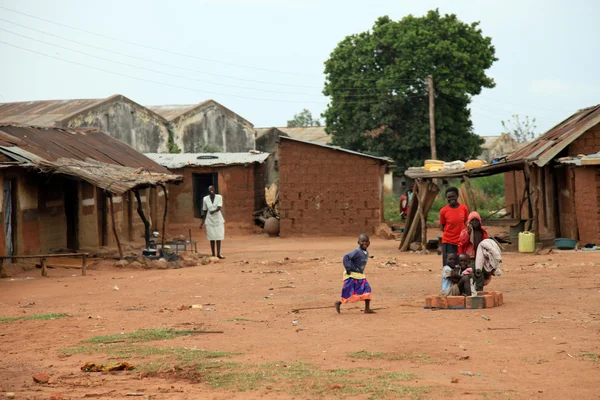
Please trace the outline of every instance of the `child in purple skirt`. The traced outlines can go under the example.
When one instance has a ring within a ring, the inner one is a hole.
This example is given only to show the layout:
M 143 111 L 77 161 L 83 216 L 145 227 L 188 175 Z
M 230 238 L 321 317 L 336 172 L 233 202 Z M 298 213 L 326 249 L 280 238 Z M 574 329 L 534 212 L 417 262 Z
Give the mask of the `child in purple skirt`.
M 344 282 L 342 290 L 341 299 L 335 302 L 336 312 L 341 313 L 341 304 L 343 304 L 360 301 L 365 301 L 365 313 L 375 313 L 370 307 L 371 298 L 371 288 L 364 274 L 364 270 L 368 260 L 369 254 L 367 250 L 370 244 L 369 236 L 365 234 L 361 234 L 358 239 L 359 248 L 347 254 L 343 258 L 343 263 L 345 270 L 343 278 Z

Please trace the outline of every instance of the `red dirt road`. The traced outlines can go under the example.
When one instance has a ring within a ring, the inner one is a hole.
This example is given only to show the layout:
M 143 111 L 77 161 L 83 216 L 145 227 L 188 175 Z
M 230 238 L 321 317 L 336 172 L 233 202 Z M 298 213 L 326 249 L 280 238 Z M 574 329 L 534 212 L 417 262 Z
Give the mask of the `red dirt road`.
M 332 306 L 340 294 L 342 270 L 341 257 L 356 246 L 355 238 L 343 237 L 283 239 L 256 235 L 229 238 L 223 245 L 227 259 L 218 264 L 171 270 L 136 270 L 93 266 L 83 278 L 77 270 L 50 269 L 48 278 L 42 278 L 38 269 L 0 280 L 0 317 L 15 317 L 51 313 L 69 313 L 64 319 L 0 322 L 0 396 L 13 391 L 16 399 L 48 399 L 52 393 L 62 392 L 62 398 L 125 398 L 126 393 L 142 393 L 150 399 L 195 399 L 310 398 L 318 395 L 300 390 L 307 380 L 278 387 L 260 385 L 254 390 L 240 392 L 208 386 L 200 373 L 193 380 L 166 374 L 140 377 L 140 372 L 86 373 L 79 369 L 86 362 L 128 361 L 135 365 L 144 363 L 144 359 L 111 360 L 104 354 L 64 356 L 62 349 L 77 346 L 92 337 L 155 328 L 223 330 L 223 334 L 194 335 L 147 344 L 239 353 L 230 361 L 255 365 L 272 361 L 275 369 L 301 360 L 323 370 L 363 368 L 380 368 L 383 372 L 412 374 L 405 386 L 417 389 L 406 396 L 430 399 L 466 398 L 471 399 L 595 399 L 600 398 L 600 253 L 596 252 L 563 252 L 547 255 L 504 254 L 504 275 L 493 280 L 489 289 L 504 292 L 504 305 L 493 309 L 432 311 L 423 309 L 425 296 L 440 291 L 440 256 L 398 253 L 398 242 L 373 239 L 366 273 L 373 289 L 375 315 L 362 315 L 358 304 L 343 306 L 341 316 L 331 308 L 290 312 L 296 308 Z M 320 393 L 323 397 L 369 398 L 373 393 L 340 391 L 345 382 Z M 52 384 L 34 384 L 31 375 L 46 371 L 56 382 Z M 370 359 L 348 357 L 360 351 L 381 353 Z M 176 310 L 178 305 L 203 304 L 203 309 Z

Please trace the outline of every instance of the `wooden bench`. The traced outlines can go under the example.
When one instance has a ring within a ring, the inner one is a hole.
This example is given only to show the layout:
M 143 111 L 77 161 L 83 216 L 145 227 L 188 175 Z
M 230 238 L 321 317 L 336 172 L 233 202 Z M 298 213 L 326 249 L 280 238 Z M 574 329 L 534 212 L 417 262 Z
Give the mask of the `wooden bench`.
M 42 270 L 41 272 L 42 276 L 47 276 L 48 262 L 49 257 L 50 258 L 82 257 L 81 266 L 65 263 L 52 263 L 52 267 L 57 268 L 74 268 L 79 269 L 81 267 L 82 275 L 86 275 L 87 259 L 89 253 L 65 253 L 61 254 L 54 254 L 32 255 L 17 255 L 5 256 L 7 255 L 0 256 L 0 272 L 2 272 L 5 259 L 10 259 L 14 261 L 17 259 L 39 259 Z

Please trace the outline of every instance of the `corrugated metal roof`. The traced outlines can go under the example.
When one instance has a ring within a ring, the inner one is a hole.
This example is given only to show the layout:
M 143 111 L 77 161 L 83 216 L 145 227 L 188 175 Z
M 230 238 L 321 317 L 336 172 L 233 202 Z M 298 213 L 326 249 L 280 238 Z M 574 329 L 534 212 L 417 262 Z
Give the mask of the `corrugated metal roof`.
M 0 154 L 7 159 L 21 163 L 20 167 L 33 168 L 44 173 L 72 176 L 90 183 L 111 193 L 119 195 L 135 188 L 161 185 L 171 182 L 180 182 L 183 177 L 172 174 L 166 169 L 125 144 L 98 130 L 84 129 L 67 129 L 52 127 L 44 127 L 26 126 L 0 123 Z
M 545 165 L 549 162 L 581 135 L 594 126 L 600 123 L 600 105 L 591 107 L 580 110 L 548 131 L 543 135 L 533 141 L 510 155 L 509 160 L 525 159 L 528 161 L 533 161 L 540 167 Z
M 95 105 L 105 99 L 74 99 L 72 100 L 53 100 L 4 103 L 0 103 L 0 121 L 21 124 L 44 126 L 54 126 L 55 122 L 60 121 L 69 115 L 79 112 Z
M 350 150 L 344 149 L 340 147 L 321 144 L 314 142 L 307 141 L 298 139 L 291 137 L 280 136 L 281 139 L 293 141 L 321 147 L 329 149 L 336 151 L 339 151 L 347 153 L 364 157 L 367 157 L 379 160 L 385 162 L 389 164 L 393 164 L 393 160 L 389 158 L 385 157 L 379 157 L 363 153 L 357 152 Z
M 6 124 L 0 123 L 0 148 L 4 154 L 16 161 L 37 161 L 41 159 L 52 162 L 62 158 L 84 161 L 91 159 L 100 162 L 134 168 L 143 168 L 149 171 L 161 173 L 168 173 L 169 171 L 134 149 L 105 133 L 94 129 L 67 129 L 51 127 L 41 127 Z
M 139 108 L 147 110 L 147 112 L 163 122 L 167 122 L 162 116 L 152 110 L 146 108 L 119 93 L 106 98 L 100 99 L 49 100 L 6 103 L 0 103 L 0 122 L 37 126 L 57 126 L 62 122 L 90 109 L 112 101 L 120 100 L 130 103 Z
M 215 107 L 220 109 L 231 118 L 235 118 L 239 119 L 252 127 L 255 125 L 223 105 L 211 99 L 193 105 L 163 105 L 147 106 L 145 107 L 160 115 L 167 120 L 171 122 L 175 122 L 178 119 L 208 107 Z
M 200 167 L 221 166 L 240 165 L 256 163 L 263 163 L 269 157 L 270 153 L 250 152 L 242 153 L 184 153 L 178 154 L 148 153 L 144 155 L 161 165 L 169 169 L 175 169 L 187 167 Z
M 325 131 L 325 126 L 319 127 L 276 127 L 281 131 L 287 134 L 292 138 L 310 142 L 319 143 L 317 144 L 327 145 L 331 144 L 332 136 L 327 134 Z M 262 129 L 269 129 L 267 128 L 259 128 Z

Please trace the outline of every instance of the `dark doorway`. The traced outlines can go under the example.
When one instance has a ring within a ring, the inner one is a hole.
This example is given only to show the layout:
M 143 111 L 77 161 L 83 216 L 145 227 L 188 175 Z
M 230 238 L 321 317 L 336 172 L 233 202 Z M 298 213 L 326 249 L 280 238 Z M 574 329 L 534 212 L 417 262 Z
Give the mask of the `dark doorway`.
M 11 256 L 15 254 L 16 221 L 16 179 L 4 179 L 4 195 L 3 199 L 4 205 L 5 241 L 5 249 L 6 255 Z M 7 259 L 7 261 L 12 263 L 12 259 Z
M 64 192 L 65 210 L 67 226 L 67 248 L 71 250 L 78 250 L 78 213 L 79 208 L 78 193 L 78 182 L 73 180 L 66 180 L 65 183 Z
M 96 193 L 97 212 L 98 230 L 98 242 L 99 246 L 107 246 L 108 242 L 108 233 L 107 224 L 108 226 L 107 218 L 108 214 L 107 209 L 107 204 L 106 197 L 102 189 L 97 188 Z
M 208 195 L 208 187 L 213 185 L 218 192 L 218 173 L 207 173 L 205 174 L 192 174 L 193 190 L 194 216 L 196 218 L 201 218 L 202 212 L 202 202 L 204 196 Z

